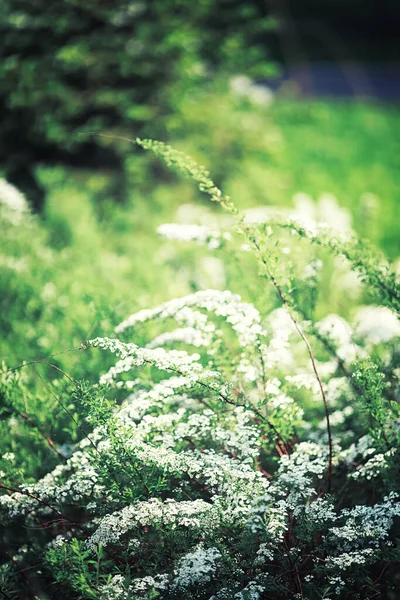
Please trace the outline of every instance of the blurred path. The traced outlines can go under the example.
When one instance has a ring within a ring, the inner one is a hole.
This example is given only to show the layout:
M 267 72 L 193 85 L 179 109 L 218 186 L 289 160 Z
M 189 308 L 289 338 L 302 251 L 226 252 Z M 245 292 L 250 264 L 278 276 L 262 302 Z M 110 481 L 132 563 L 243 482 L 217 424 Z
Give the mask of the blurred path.
M 349 97 L 372 98 L 384 101 L 400 101 L 400 64 L 390 64 L 378 63 L 372 64 L 349 62 L 344 63 L 324 62 L 313 62 L 289 66 L 286 73 L 281 77 L 267 83 L 272 89 L 277 90 L 290 83 L 296 86 L 301 95 L 323 97 Z

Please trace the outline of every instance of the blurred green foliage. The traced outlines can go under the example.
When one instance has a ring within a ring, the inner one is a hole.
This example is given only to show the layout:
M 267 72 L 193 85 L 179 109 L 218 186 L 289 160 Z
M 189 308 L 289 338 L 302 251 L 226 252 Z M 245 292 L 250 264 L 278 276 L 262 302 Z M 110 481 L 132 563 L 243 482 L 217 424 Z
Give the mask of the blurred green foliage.
M 30 193 L 30 201 L 37 206 L 41 203 L 40 189 L 34 177 L 33 168 L 37 163 L 69 163 L 79 167 L 116 168 L 122 171 L 125 154 L 121 145 L 99 138 L 78 137 L 79 132 L 99 131 L 131 135 L 144 134 L 161 137 L 165 134 L 165 122 L 175 111 L 176 99 L 220 67 L 229 72 L 246 69 L 254 76 L 264 75 L 270 68 L 264 36 L 273 24 L 263 4 L 252 0 L 243 3 L 237 0 L 203 0 L 193 3 L 182 0 L 119 0 L 112 2 L 97 0 L 64 0 L 50 4 L 41 0 L 4 0 L 0 7 L 1 62 L 0 71 L 0 106 L 3 116 L 0 128 L 0 161 L 8 179 Z

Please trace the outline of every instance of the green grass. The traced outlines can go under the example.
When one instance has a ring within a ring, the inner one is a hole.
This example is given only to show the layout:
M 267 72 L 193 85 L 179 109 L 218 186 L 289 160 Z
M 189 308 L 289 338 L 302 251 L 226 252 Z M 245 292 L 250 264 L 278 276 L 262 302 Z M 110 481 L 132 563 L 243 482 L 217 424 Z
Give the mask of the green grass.
M 271 191 L 275 202 L 284 202 L 289 194 L 301 190 L 316 198 L 323 190 L 334 194 L 341 205 L 348 207 L 352 212 L 356 230 L 376 243 L 392 258 L 397 258 L 400 253 L 399 222 L 400 190 L 399 182 L 400 164 L 400 113 L 393 107 L 362 103 L 332 103 L 326 102 L 296 103 L 289 102 L 275 105 L 272 111 L 272 118 L 282 133 L 283 141 L 282 151 L 274 155 L 269 168 L 271 179 L 276 184 Z M 361 198 L 366 192 L 377 196 L 377 204 L 369 210 Z M 287 186 L 283 190 L 278 181 L 285 181 Z
M 335 195 L 340 205 L 350 209 L 353 216 L 353 226 L 360 235 L 367 237 L 394 259 L 400 255 L 400 238 L 398 234 L 400 195 L 399 177 L 400 169 L 400 116 L 397 106 L 354 101 L 291 100 L 280 98 L 270 107 L 256 109 L 242 99 L 234 100 L 230 109 L 226 109 L 225 95 L 208 97 L 205 91 L 197 100 L 188 101 L 182 105 L 182 117 L 177 130 L 185 148 L 208 166 L 216 179 L 222 181 L 224 189 L 243 208 L 262 204 L 291 206 L 293 195 L 299 192 L 307 193 L 315 200 L 324 192 Z M 372 194 L 377 198 L 373 201 L 366 194 Z M 176 133 L 171 131 L 171 143 Z

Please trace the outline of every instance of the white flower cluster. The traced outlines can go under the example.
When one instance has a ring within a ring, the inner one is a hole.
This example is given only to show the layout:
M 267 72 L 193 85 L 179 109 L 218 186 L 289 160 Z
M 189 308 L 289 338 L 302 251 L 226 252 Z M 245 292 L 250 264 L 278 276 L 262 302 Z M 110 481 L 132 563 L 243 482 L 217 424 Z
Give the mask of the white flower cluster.
M 254 534 L 267 534 L 268 539 L 267 546 L 259 545 L 260 555 L 264 554 L 266 548 L 274 547 L 275 548 L 283 541 L 284 535 L 288 528 L 288 509 L 285 500 L 279 499 L 277 491 L 275 487 L 271 486 L 267 493 L 262 496 L 255 496 L 253 500 L 252 506 L 248 514 L 247 524 L 250 530 Z
M 274 558 L 274 545 L 271 543 L 262 543 L 257 551 L 255 559 L 255 564 L 263 565 L 265 562 L 270 561 L 272 562 Z
M 135 428 L 135 439 L 144 438 L 154 430 L 158 432 L 152 439 L 165 447 L 172 446 L 178 442 L 189 440 L 194 444 L 202 446 L 211 440 L 219 447 L 232 456 L 234 456 L 242 461 L 251 463 L 258 456 L 260 449 L 259 431 L 254 425 L 254 415 L 250 412 L 238 407 L 221 422 L 221 418 L 212 410 L 206 409 L 201 412 L 192 412 L 191 407 L 181 408 L 175 413 L 162 414 L 158 416 L 144 415 Z
M 148 576 L 137 578 L 130 584 L 125 576 L 119 575 L 113 576 L 107 584 L 102 586 L 100 590 L 100 600 L 129 600 L 133 598 L 146 600 L 145 599 L 149 598 L 149 593 L 154 592 L 162 592 L 168 589 L 169 585 L 169 576 L 166 574 L 158 574 L 154 576 Z
M 368 548 L 350 552 L 345 552 L 338 556 L 333 556 L 327 557 L 325 565 L 328 569 L 332 569 L 336 570 L 343 571 L 354 565 L 361 565 L 366 564 L 367 561 L 372 561 L 376 555 L 376 553 L 372 548 Z
M 243 346 L 257 343 L 259 337 L 266 334 L 261 324 L 261 318 L 257 309 L 251 304 L 242 302 L 239 295 L 233 294 L 229 291 L 206 290 L 178 299 L 174 299 L 151 309 L 142 310 L 132 315 L 115 328 L 116 333 L 121 333 L 139 323 L 143 323 L 149 320 L 156 319 L 176 318 L 182 310 L 191 307 L 203 309 L 225 319 L 232 327 L 238 336 L 239 343 Z
M 269 487 L 269 482 L 261 472 L 256 470 L 246 461 L 242 461 L 211 450 L 198 451 L 186 450 L 182 452 L 176 452 L 168 448 L 168 438 L 166 446 L 155 446 L 133 439 L 125 443 L 144 466 L 161 468 L 165 473 L 187 475 L 191 480 L 200 481 L 210 488 L 210 492 L 214 492 L 213 501 L 216 512 L 212 515 L 221 514 L 227 522 L 239 522 L 246 518 L 251 509 L 251 505 L 255 496 L 262 496 Z
M 174 579 L 172 583 L 172 589 L 182 590 L 195 586 L 201 586 L 210 582 L 216 571 L 222 553 L 216 547 L 206 548 L 200 546 L 184 555 L 180 560 L 174 572 Z
M 365 355 L 365 351 L 353 341 L 353 330 L 349 323 L 337 315 L 333 314 L 326 317 L 317 323 L 317 328 L 321 334 L 328 337 L 333 342 L 336 347 L 337 356 L 345 362 L 351 363 Z
M 304 411 L 293 398 L 289 396 L 280 389 L 282 384 L 282 382 L 276 378 L 274 378 L 267 381 L 265 385 L 265 391 L 267 404 L 269 411 L 278 411 L 282 418 L 284 414 L 285 423 L 293 422 L 292 423 L 301 421 Z
M 161 381 L 149 389 L 139 389 L 130 394 L 119 412 L 120 419 L 128 418 L 133 421 L 138 420 L 145 414 L 150 407 L 161 407 L 165 402 L 174 400 L 179 401 L 183 399 L 187 400 L 187 396 L 181 394 L 187 389 L 191 388 L 191 382 L 188 377 L 183 377 L 173 376 L 169 378 Z M 140 378 L 134 381 L 118 382 L 117 387 L 131 390 L 141 385 Z
M 306 518 L 308 523 L 314 527 L 318 527 L 318 528 L 327 523 L 333 524 L 337 519 L 337 514 L 332 503 L 328 500 L 324 498 L 317 498 L 304 506 L 304 515 Z
M 399 500 L 393 493 L 374 506 L 354 506 L 340 511 L 326 491 L 329 449 L 319 387 L 303 344 L 285 307 L 271 312 L 264 327 L 259 311 L 230 292 L 208 290 L 164 303 L 154 309 L 137 312 L 117 327 L 118 333 L 151 320 L 174 319 L 180 327 L 158 335 L 143 347 L 111 338 L 97 338 L 86 343 L 84 347 L 101 348 L 116 355 L 116 363 L 99 381 L 112 387 L 118 400 L 107 418 L 90 413 L 95 430 L 73 448 L 72 456 L 37 483 L 21 488 L 21 493 L 0 496 L 0 509 L 9 518 L 25 516 L 27 525 L 58 510 L 58 517 L 76 507 L 85 507 L 84 533 L 78 531 L 86 543 L 85 553 L 92 556 L 100 544 L 111 557 L 120 553 L 139 566 L 128 575 L 111 573 L 98 588 L 101 600 L 127 600 L 131 598 L 202 598 L 213 593 L 213 600 L 258 600 L 275 589 L 275 573 L 288 573 L 294 560 L 300 565 L 302 555 L 309 553 L 308 569 L 318 568 L 303 580 L 308 589 L 322 579 L 329 593 L 340 596 L 355 570 L 381 559 L 395 517 L 400 515 Z M 371 479 L 392 466 L 395 450 L 382 451 L 371 436 L 360 437 L 347 429 L 348 420 L 356 421 L 355 395 L 346 377 L 336 377 L 340 364 L 336 358 L 317 362 L 329 406 L 334 442 L 334 469 L 340 465 L 347 486 L 358 485 L 361 479 Z M 353 331 L 336 316 L 330 316 L 318 325 L 334 341 L 341 359 L 349 362 L 362 351 L 353 343 Z M 227 368 L 218 338 L 222 336 L 217 317 L 229 323 L 239 339 Z M 77 531 L 73 527 L 47 547 L 56 553 L 64 551 Z M 202 347 L 202 354 L 160 347 L 175 342 Z M 137 368 L 148 365 L 158 369 L 155 382 Z M 304 409 L 312 411 L 313 419 L 306 424 L 302 419 Z M 3 460 L 12 461 L 12 454 L 4 454 Z
M 177 502 L 172 499 L 162 502 L 154 497 L 149 500 L 135 503 L 107 516 L 102 519 L 99 526 L 95 532 L 87 541 L 87 547 L 93 550 L 100 542 L 104 547 L 117 542 L 128 532 L 143 527 L 169 527 L 173 529 L 178 527 L 194 527 L 206 529 L 211 527 L 215 518 L 212 514 L 212 505 L 201 500 L 185 501 Z
M 232 93 L 240 97 L 246 98 L 248 101 L 256 106 L 269 106 L 274 100 L 274 93 L 268 86 L 255 83 L 246 75 L 236 75 L 230 79 L 230 88 Z
M 166 223 L 159 226 L 157 229 L 159 235 L 168 239 L 185 242 L 196 242 L 198 245 L 207 246 L 210 251 L 221 247 L 225 241 L 230 241 L 232 236 L 229 232 L 223 232 L 219 230 L 210 228 L 204 225 L 176 223 Z
M 355 330 L 358 335 L 366 339 L 370 344 L 389 343 L 393 338 L 400 337 L 400 322 L 396 314 L 388 308 L 376 306 L 366 306 L 358 309 L 355 316 Z
M 248 584 L 244 589 L 234 595 L 234 600 L 258 600 L 261 598 L 261 594 L 265 591 L 265 587 L 261 585 L 254 581 Z
M 331 377 L 325 387 L 327 401 L 331 407 L 335 406 L 341 397 L 347 398 L 347 401 L 353 401 L 354 394 L 349 381 L 346 377 Z
M 362 465 L 355 471 L 349 474 L 352 479 L 359 480 L 363 479 L 370 480 L 375 478 L 381 475 L 389 466 L 389 461 L 390 457 L 394 456 L 397 450 L 393 448 L 384 453 L 380 453 L 376 454 L 363 465 Z
M 102 586 L 100 592 L 100 596 L 101 600 L 128 600 L 129 592 L 125 583 L 125 579 L 123 575 L 119 574 L 112 577 L 108 583 Z
M 341 410 L 336 410 L 330 414 L 330 421 L 331 427 L 334 427 L 345 424 L 347 419 L 354 414 L 354 410 L 352 406 L 346 406 Z M 325 418 L 319 422 L 319 427 L 322 431 L 326 429 L 326 423 Z
M 187 327 L 183 328 L 177 328 L 172 331 L 166 332 L 158 336 L 146 345 L 149 348 L 154 348 L 180 342 L 197 347 L 206 347 L 210 345 L 212 341 L 212 336 L 210 333 L 206 333 L 193 327 Z
M 316 235 L 319 230 L 326 230 L 328 227 L 334 231 L 335 235 L 343 236 L 347 239 L 348 234 L 352 232 L 352 217 L 349 210 L 340 206 L 336 198 L 331 194 L 327 193 L 321 194 L 316 202 L 307 194 L 300 192 L 293 196 L 294 209 L 283 209 L 282 207 L 266 206 L 261 206 L 245 210 L 245 222 L 251 224 L 262 224 L 276 220 L 286 219 L 288 223 L 292 221 L 303 227 L 312 236 Z M 312 274 L 322 266 L 318 260 L 312 267 Z
M 330 576 L 328 579 L 329 585 L 333 587 L 335 591 L 335 596 L 340 596 L 342 592 L 346 585 L 346 583 L 341 577 L 336 575 L 337 576 Z
M 0 178 L 0 208 L 2 208 L 2 215 L 4 215 L 7 220 L 13 224 L 18 224 L 29 209 L 25 198 L 20 191 L 4 179 Z
M 174 315 L 174 320 L 183 327 L 178 328 L 159 335 L 149 342 L 146 347 L 153 348 L 166 345 L 176 341 L 199 347 L 210 347 L 217 333 L 216 325 L 208 319 L 207 315 L 197 310 L 185 306 Z
M 148 592 L 152 591 L 161 592 L 168 589 L 169 583 L 169 576 L 166 574 L 159 574 L 152 576 L 147 576 L 140 578 L 135 579 L 133 583 L 130 587 L 130 591 L 135 594 L 134 598 L 138 597 L 143 598 L 147 600 L 148 596 Z
M 302 389 L 303 388 L 312 392 L 312 397 L 320 399 L 320 389 L 318 381 L 316 378 L 314 373 L 308 372 L 303 372 L 291 376 L 289 375 L 285 377 L 285 380 L 298 389 Z
M 336 232 L 351 232 L 352 217 L 349 210 L 339 206 L 337 199 L 332 194 L 326 193 L 322 194 L 315 204 L 313 200 L 310 196 L 304 193 L 297 193 L 293 198 L 295 210 L 290 217 L 301 222 L 313 230 L 317 224 L 321 226 L 327 224 Z
M 293 365 L 293 355 L 290 346 L 290 337 L 295 331 L 294 325 L 286 308 L 282 307 L 271 312 L 267 321 L 267 326 L 270 333 L 268 344 L 262 344 L 261 349 L 265 369 L 272 369 L 278 365 L 282 368 L 290 369 Z
M 116 339 L 106 338 L 96 338 L 86 342 L 85 346 L 108 350 L 122 358 L 104 375 L 100 379 L 100 384 L 112 384 L 120 373 L 129 372 L 132 368 L 142 366 L 146 364 L 151 365 L 162 371 L 173 372 L 187 377 L 190 382 L 194 383 L 198 382 L 201 383 L 221 377 L 219 372 L 203 368 L 199 362 L 200 354 L 189 354 L 185 351 L 172 350 L 168 351 L 163 348 L 142 348 L 133 343 L 125 344 Z
M 100 497 L 105 491 L 102 485 L 98 483 L 98 474 L 94 466 L 93 461 L 89 454 L 82 450 L 77 450 L 64 465 L 59 465 L 53 470 L 36 483 L 21 487 L 21 492 L 0 496 L 0 505 L 7 510 L 9 517 L 13 518 L 18 515 L 26 515 L 33 510 L 39 513 L 48 514 L 53 511 L 47 504 L 75 502 L 83 498 Z
M 356 549 L 361 548 L 366 544 L 373 549 L 378 549 L 381 541 L 386 539 L 393 524 L 393 518 L 400 515 L 400 503 L 396 494 L 393 492 L 384 498 L 382 503 L 372 506 L 358 505 L 351 509 L 343 509 L 339 515 L 339 519 L 344 519 L 345 523 L 340 527 L 335 527 L 330 530 L 329 541 L 334 544 L 337 549 L 341 549 L 345 552 L 350 552 Z
M 327 463 L 326 459 L 327 453 L 327 448 L 312 442 L 300 442 L 294 451 L 291 455 L 283 455 L 280 459 L 280 464 L 278 472 L 276 485 L 282 490 L 287 490 L 288 495 L 286 499 L 287 505 L 295 512 L 298 508 L 303 506 L 305 500 L 315 494 L 315 488 L 313 484 L 313 479 L 322 479 L 325 472 Z

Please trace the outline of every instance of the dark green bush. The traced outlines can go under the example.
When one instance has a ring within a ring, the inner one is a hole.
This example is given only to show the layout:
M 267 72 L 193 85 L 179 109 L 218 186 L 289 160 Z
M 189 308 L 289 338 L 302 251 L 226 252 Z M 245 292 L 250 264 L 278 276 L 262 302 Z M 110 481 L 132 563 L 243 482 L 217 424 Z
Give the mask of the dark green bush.
M 37 206 L 42 197 L 33 168 L 39 163 L 68 163 L 76 166 L 124 170 L 124 148 L 120 143 L 104 138 L 78 137 L 79 133 L 98 131 L 137 135 L 141 133 L 162 136 L 165 131 L 165 122 L 174 111 L 179 97 L 189 89 L 202 84 L 222 67 L 227 72 L 236 72 L 245 69 L 253 76 L 265 73 L 266 48 L 265 37 L 271 23 L 264 5 L 253 0 L 244 3 L 237 0 L 187 2 L 183 0 L 119 0 L 112 2 L 97 0 L 65 0 L 49 3 L 43 0 L 3 0 L 0 9 L 0 32 L 2 51 L 0 70 L 0 105 L 2 116 L 0 131 L 0 162 L 8 180 L 17 184 Z

